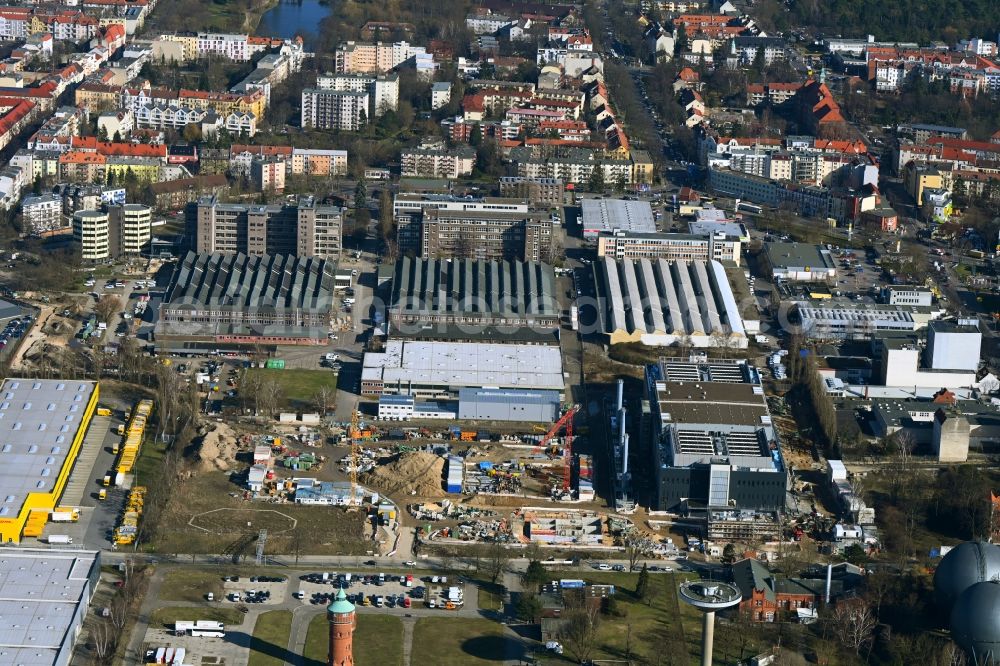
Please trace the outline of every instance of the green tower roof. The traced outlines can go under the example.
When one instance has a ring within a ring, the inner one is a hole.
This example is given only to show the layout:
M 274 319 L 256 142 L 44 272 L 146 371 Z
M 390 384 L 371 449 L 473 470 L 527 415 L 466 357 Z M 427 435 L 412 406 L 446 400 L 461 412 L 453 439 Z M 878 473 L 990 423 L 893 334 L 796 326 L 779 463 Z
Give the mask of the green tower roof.
M 340 588 L 333 601 L 327 606 L 327 612 L 331 614 L 343 614 L 352 613 L 355 611 L 355 607 L 352 603 L 348 601 L 343 588 Z

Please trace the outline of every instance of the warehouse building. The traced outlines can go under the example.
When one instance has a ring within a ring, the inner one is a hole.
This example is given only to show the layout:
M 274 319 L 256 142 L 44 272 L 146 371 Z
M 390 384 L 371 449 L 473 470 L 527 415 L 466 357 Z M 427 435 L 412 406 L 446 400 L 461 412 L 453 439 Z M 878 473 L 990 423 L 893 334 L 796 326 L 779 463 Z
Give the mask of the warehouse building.
M 0 641 L 0 663 L 30 666 L 68 666 L 72 660 L 74 649 L 99 581 L 101 561 L 99 551 L 36 549 L 7 549 L 0 561 L 0 616 L 4 620 L 3 637 Z
M 74 380 L 6 379 L 0 387 L 0 431 L 6 431 L 0 441 L 0 488 L 6 499 L 0 510 L 0 540 L 4 543 L 20 543 L 22 536 L 38 536 L 51 510 L 57 507 L 78 454 L 97 403 L 99 391 L 96 382 Z M 24 534 L 29 520 L 37 529 L 38 534 Z
M 559 419 L 561 402 L 559 391 L 536 391 L 483 388 L 464 388 L 459 391 L 459 408 L 458 419 L 465 420 L 538 422 L 551 423 Z
M 555 291 L 555 276 L 552 267 L 538 262 L 419 259 L 403 257 L 395 265 L 388 317 L 391 335 L 427 339 L 481 340 L 492 339 L 556 342 L 560 313 Z
M 335 265 L 322 259 L 290 255 L 200 254 L 190 251 L 176 267 L 165 295 L 154 331 L 157 351 L 173 353 L 201 353 L 219 351 L 238 351 L 256 347 L 270 352 L 283 345 L 327 345 L 333 302 Z
M 602 198 L 600 199 L 585 199 L 581 201 L 582 214 L 581 221 L 584 239 L 595 239 L 602 233 L 608 233 L 618 230 L 635 233 L 653 233 L 657 231 L 650 202 Z
M 765 251 L 767 260 L 774 278 L 795 281 L 820 281 L 836 278 L 836 264 L 831 252 L 822 246 L 803 243 L 787 242 L 773 242 L 765 244 Z
M 710 509 L 779 510 L 784 508 L 788 474 L 757 370 L 742 361 L 723 363 L 689 363 L 667 359 L 646 367 L 646 387 L 650 411 L 643 429 L 652 433 L 652 461 L 657 474 L 655 505 L 656 510 L 700 513 Z
M 652 260 L 648 259 L 615 261 L 608 256 L 595 265 L 599 302 L 605 329 L 611 344 L 638 342 L 653 346 L 680 344 L 696 347 L 747 348 L 748 339 L 738 306 L 724 268 L 719 262 Z
M 364 355 L 361 382 L 361 395 L 379 395 L 385 393 L 398 393 L 430 397 L 456 397 L 462 388 L 492 387 L 503 389 L 553 390 L 562 393 L 564 387 L 560 347 L 543 345 L 389 340 L 383 352 L 369 352 Z

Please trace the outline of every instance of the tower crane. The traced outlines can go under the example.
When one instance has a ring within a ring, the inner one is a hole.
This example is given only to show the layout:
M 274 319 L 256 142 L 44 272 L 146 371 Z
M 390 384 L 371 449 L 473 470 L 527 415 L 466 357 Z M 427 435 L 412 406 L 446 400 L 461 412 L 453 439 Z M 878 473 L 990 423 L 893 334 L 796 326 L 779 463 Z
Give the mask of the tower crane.
M 545 434 L 532 452 L 536 454 L 544 450 L 550 441 L 565 427 L 564 466 L 562 483 L 563 491 L 568 492 L 570 485 L 573 430 L 573 418 L 580 408 L 580 404 L 574 404 L 566 410 Z

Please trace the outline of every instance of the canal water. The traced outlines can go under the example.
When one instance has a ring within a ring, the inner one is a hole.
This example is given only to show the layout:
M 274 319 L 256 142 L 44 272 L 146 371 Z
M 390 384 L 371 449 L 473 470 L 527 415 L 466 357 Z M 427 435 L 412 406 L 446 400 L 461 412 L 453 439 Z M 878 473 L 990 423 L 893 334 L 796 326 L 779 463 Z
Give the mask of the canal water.
M 257 34 L 264 36 L 283 38 L 291 38 L 298 34 L 302 36 L 305 42 L 305 48 L 310 48 L 318 33 L 320 22 L 328 16 L 330 12 L 329 6 L 316 0 L 279 0 L 278 4 L 264 14 L 258 27 Z

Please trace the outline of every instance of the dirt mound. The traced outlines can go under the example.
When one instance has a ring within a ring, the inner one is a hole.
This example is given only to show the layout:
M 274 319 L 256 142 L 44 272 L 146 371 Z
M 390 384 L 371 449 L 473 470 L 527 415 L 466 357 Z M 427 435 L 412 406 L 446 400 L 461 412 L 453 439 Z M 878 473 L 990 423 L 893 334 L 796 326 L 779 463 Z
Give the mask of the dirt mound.
M 197 465 L 200 471 L 229 471 L 235 464 L 238 445 L 236 433 L 227 424 L 218 423 L 207 427 L 203 433 L 200 445 L 197 454 L 198 461 Z
M 362 483 L 369 485 L 391 495 L 412 495 L 424 497 L 439 497 L 443 491 L 442 481 L 445 461 L 442 457 L 427 452 L 407 452 L 391 458 L 383 459 L 375 469 L 361 476 Z

